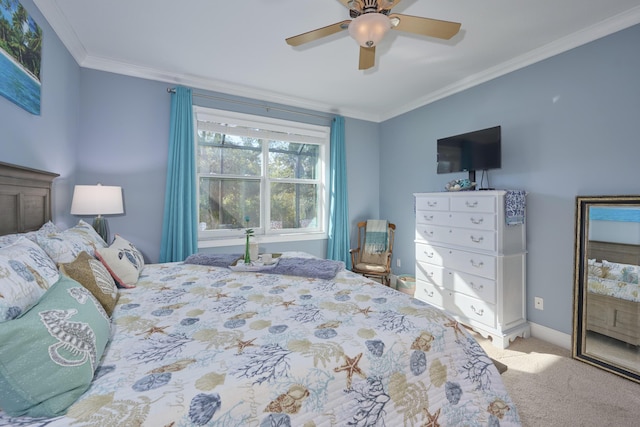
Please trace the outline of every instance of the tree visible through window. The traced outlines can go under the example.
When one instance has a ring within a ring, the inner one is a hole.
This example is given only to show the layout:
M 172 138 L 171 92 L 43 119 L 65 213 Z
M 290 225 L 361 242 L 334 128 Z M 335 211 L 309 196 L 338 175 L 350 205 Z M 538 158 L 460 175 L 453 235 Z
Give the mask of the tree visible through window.
M 223 112 L 197 107 L 196 157 L 199 192 L 199 203 L 198 210 L 201 236 L 210 237 L 229 235 L 231 231 L 249 226 L 261 234 L 321 232 L 324 228 L 325 175 L 323 170 L 327 151 L 329 129 L 323 127 Z

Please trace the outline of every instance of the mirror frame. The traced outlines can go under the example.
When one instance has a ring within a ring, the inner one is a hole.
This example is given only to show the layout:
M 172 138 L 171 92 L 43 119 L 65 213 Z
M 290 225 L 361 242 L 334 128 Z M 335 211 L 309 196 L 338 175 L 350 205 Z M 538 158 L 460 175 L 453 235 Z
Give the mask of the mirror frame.
M 640 196 L 632 196 L 576 196 L 576 204 L 574 285 L 573 319 L 572 358 L 582 361 L 633 381 L 640 383 L 640 370 L 634 371 L 592 353 L 586 352 L 586 300 L 587 294 L 586 290 L 588 269 L 587 246 L 589 239 L 589 207 L 601 205 L 612 206 L 625 206 L 634 205 L 640 207 Z

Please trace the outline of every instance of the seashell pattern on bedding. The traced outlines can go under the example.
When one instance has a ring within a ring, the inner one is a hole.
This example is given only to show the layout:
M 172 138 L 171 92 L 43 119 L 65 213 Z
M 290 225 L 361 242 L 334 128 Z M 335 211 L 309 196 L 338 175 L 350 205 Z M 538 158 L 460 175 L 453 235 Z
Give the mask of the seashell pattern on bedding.
M 65 426 L 128 425 L 157 426 L 400 426 L 404 425 L 455 426 L 520 426 L 519 415 L 492 361 L 461 325 L 438 309 L 344 269 L 331 280 L 256 272 L 236 272 L 227 268 L 179 263 L 146 264 L 134 289 L 122 289 L 112 316 L 112 335 L 89 389 L 61 417 L 50 419 L 12 418 L 0 411 L 0 425 Z M 282 256 L 302 256 L 297 253 Z

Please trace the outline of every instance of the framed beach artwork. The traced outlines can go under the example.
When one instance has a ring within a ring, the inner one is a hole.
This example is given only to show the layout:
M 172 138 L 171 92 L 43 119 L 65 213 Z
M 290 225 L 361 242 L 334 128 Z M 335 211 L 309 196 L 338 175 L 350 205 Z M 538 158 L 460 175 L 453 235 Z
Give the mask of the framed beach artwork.
M 42 30 L 29 15 L 26 10 L 18 0 L 0 0 L 0 95 L 6 98 L 32 114 L 40 115 L 40 104 L 41 84 L 40 79 L 42 36 Z

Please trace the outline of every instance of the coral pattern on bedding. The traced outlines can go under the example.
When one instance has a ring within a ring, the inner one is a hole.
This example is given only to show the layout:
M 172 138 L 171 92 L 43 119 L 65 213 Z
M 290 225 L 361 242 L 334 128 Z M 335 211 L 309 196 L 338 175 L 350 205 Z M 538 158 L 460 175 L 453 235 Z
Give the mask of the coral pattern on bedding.
M 235 272 L 227 268 L 175 263 L 146 265 L 135 288 L 122 290 L 112 318 L 114 334 L 89 390 L 68 411 L 65 417 L 50 420 L 12 419 L 0 413 L 0 425 L 77 426 L 116 425 L 175 426 L 487 426 L 520 426 L 519 416 L 492 361 L 461 325 L 430 305 L 343 269 L 332 281 L 257 272 Z

